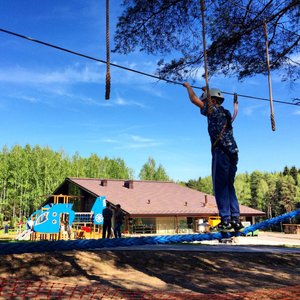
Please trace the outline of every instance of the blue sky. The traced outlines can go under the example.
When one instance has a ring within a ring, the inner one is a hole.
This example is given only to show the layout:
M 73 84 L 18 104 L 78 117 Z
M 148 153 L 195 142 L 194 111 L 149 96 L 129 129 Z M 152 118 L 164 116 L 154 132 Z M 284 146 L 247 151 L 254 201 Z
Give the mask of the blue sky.
M 1 148 L 5 145 L 11 147 L 17 144 L 49 146 L 54 150 L 64 149 L 71 156 L 77 151 L 81 156 L 87 157 L 94 152 L 101 157 L 122 158 L 132 168 L 136 179 L 142 166 L 151 155 L 157 163 L 162 165 L 173 180 L 187 180 L 210 175 L 211 155 L 206 119 L 199 114 L 199 110 L 190 103 L 185 90 L 182 86 L 158 82 L 153 79 L 112 67 L 111 100 L 105 101 L 105 65 L 34 43 L 0 32 L 0 103 Z M 12 0 L 1 0 L 0 5 L 0 27 L 15 32 L 97 58 L 105 60 L 105 0 L 79 0 L 75 1 L 59 0 Z M 300 140 L 299 136 L 300 114 L 300 107 L 275 103 L 274 107 L 277 131 L 272 132 L 270 122 L 269 102 L 240 98 L 238 116 L 234 123 L 235 137 L 240 149 L 239 173 L 250 172 L 257 170 L 270 172 L 281 171 L 286 165 L 300 167 Z M 240 82 L 235 78 L 213 77 L 209 86 L 219 88 L 223 91 L 268 98 L 268 79 L 262 75 Z M 155 73 L 156 64 L 160 57 L 148 56 L 139 51 L 128 55 L 111 54 L 111 62 L 149 73 Z M 299 96 L 300 85 L 281 82 L 279 72 L 272 75 L 273 99 L 287 101 Z M 111 0 L 111 18 L 112 34 L 118 16 L 122 9 L 119 5 L 121 1 Z M 224 106 L 233 111 L 232 96 L 226 96 Z M 200 78 L 196 85 L 202 86 L 206 83 Z

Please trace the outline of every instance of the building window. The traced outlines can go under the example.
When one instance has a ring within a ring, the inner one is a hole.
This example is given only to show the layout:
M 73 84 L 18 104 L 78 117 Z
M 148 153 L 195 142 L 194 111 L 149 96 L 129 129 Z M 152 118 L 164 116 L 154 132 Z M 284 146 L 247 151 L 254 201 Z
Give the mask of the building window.
M 156 233 L 156 219 L 154 218 L 132 218 L 134 219 L 130 220 L 130 231 L 135 234 L 152 234 Z

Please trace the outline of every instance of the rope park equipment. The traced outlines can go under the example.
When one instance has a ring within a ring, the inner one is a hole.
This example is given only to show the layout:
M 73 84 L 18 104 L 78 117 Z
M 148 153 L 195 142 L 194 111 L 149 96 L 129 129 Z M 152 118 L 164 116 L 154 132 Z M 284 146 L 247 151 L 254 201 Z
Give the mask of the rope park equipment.
M 204 15 L 205 9 L 205 4 L 204 0 L 201 0 L 201 9 L 202 29 L 203 49 L 204 64 L 205 76 L 205 80 L 206 84 L 205 88 L 202 88 L 202 90 L 207 92 L 207 98 L 208 108 L 207 110 L 208 114 L 212 114 L 212 103 L 209 86 L 208 75 L 207 57 L 206 42 L 206 34 L 205 17 L 205 13 Z M 238 113 L 238 94 L 234 92 L 234 112 L 231 121 L 233 123 Z
M 109 21 L 110 23 L 109 14 L 109 0 L 106 0 L 106 73 L 105 92 L 105 99 L 108 100 L 110 99 L 111 77 L 110 70 L 110 36 Z
M 207 109 L 208 115 L 212 113 L 212 103 L 211 96 L 209 91 L 208 72 L 207 56 L 206 43 L 206 34 L 205 17 L 204 12 L 205 14 L 205 0 L 201 0 L 201 10 L 202 28 L 203 50 L 204 63 L 205 77 L 206 86 L 202 89 L 207 92 L 207 104 L 208 108 Z M 265 19 L 263 23 L 264 34 L 266 49 L 266 59 L 268 75 L 269 98 L 270 106 L 271 127 L 274 132 L 276 130 L 274 112 L 273 102 L 272 89 L 269 54 L 269 44 L 268 40 L 267 23 Z M 232 123 L 234 121 L 238 113 L 238 95 L 234 92 L 234 111 L 232 119 Z
M 40 253 L 58 251 L 85 250 L 99 249 L 103 248 L 122 247 L 146 245 L 151 245 L 168 244 L 181 243 L 185 242 L 189 243 L 197 241 L 214 240 L 219 240 L 236 236 L 246 235 L 257 230 L 264 229 L 288 219 L 293 218 L 300 214 L 300 208 L 289 213 L 284 214 L 247 227 L 241 232 L 235 232 L 219 233 L 221 232 L 202 234 L 169 235 L 161 236 L 138 237 L 126 238 L 102 239 L 71 240 L 67 241 L 63 240 L 55 241 L 21 242 L 16 242 L 10 243 L 4 242 L 0 242 L 0 255 L 30 253 Z
M 206 36 L 205 15 L 205 1 L 201 0 L 201 9 L 202 29 L 203 49 L 204 64 L 205 76 L 205 80 L 206 84 L 205 88 L 201 88 L 207 92 L 207 100 L 208 108 L 207 110 L 208 114 L 212 114 L 212 102 L 209 88 L 208 73 L 207 57 L 206 42 Z M 233 123 L 238 113 L 238 94 L 234 92 L 234 112 L 231 121 Z
M 267 29 L 267 23 L 265 19 L 264 21 L 264 32 L 266 48 L 266 57 L 267 61 L 268 79 L 269 93 L 270 103 L 270 109 L 271 115 L 270 113 L 271 122 L 271 126 L 273 131 L 275 131 L 276 127 L 275 124 L 274 111 L 273 104 L 272 87 L 270 69 L 269 50 L 268 34 Z
M 30 37 L 2 28 L 0 28 L 0 32 L 15 36 L 23 39 L 49 47 L 81 57 L 101 63 L 106 64 L 108 63 L 104 60 L 98 58 L 65 48 L 46 42 Z M 152 78 L 157 80 L 182 86 L 182 82 L 180 82 L 168 79 L 155 75 L 117 64 L 113 63 L 110 63 L 110 66 L 121 69 L 138 74 Z M 235 96 L 236 95 L 239 97 L 262 101 L 266 101 L 270 102 L 268 98 L 254 96 L 223 91 L 222 92 L 223 94 Z M 273 103 L 285 104 L 286 105 L 300 106 L 300 102 L 297 97 L 293 102 L 284 101 L 280 100 L 274 100 L 273 98 Z M 202 90 L 202 87 L 191 85 L 192 88 Z
M 202 29 L 203 49 L 204 65 L 205 75 L 205 79 L 206 85 L 205 90 L 207 93 L 207 112 L 209 116 L 212 112 L 212 101 L 210 93 L 208 77 L 207 55 L 206 46 L 206 33 L 205 18 L 204 13 L 205 9 L 205 5 L 204 0 L 201 0 L 201 13 L 202 25 Z

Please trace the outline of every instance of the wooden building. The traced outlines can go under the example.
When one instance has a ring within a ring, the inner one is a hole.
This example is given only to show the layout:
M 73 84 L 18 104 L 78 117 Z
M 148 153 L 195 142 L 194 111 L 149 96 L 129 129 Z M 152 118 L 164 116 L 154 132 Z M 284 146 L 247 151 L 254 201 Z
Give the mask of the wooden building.
M 101 179 L 87 178 L 66 178 L 63 182 L 54 192 L 54 194 L 73 195 L 79 196 L 78 200 L 74 201 L 73 208 L 76 212 L 90 212 L 92 206 L 97 196 L 105 196 L 108 202 L 114 207 L 119 203 L 126 216 L 124 227 L 124 233 L 143 234 L 165 234 L 198 232 L 201 225 L 210 217 L 218 215 L 218 210 L 214 196 L 210 195 L 185 187 L 173 182 L 134 180 Z M 246 206 L 240 205 L 241 219 L 255 224 L 255 217 L 265 215 L 263 212 Z M 48 198 L 48 203 L 52 200 Z

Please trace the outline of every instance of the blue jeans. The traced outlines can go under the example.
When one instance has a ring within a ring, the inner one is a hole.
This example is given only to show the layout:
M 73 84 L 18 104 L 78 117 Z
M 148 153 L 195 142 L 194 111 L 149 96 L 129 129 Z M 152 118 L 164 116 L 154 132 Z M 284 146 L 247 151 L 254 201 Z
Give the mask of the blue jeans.
M 115 239 L 116 238 L 121 238 L 121 229 L 122 223 L 116 223 L 114 230 Z
M 239 205 L 234 186 L 234 182 L 235 176 L 237 169 L 237 162 L 238 160 L 237 155 L 230 155 L 229 153 L 225 153 L 221 148 L 215 148 L 212 153 L 212 175 L 213 187 L 216 200 L 220 216 L 222 221 L 229 221 L 233 218 L 239 218 L 240 212 Z

